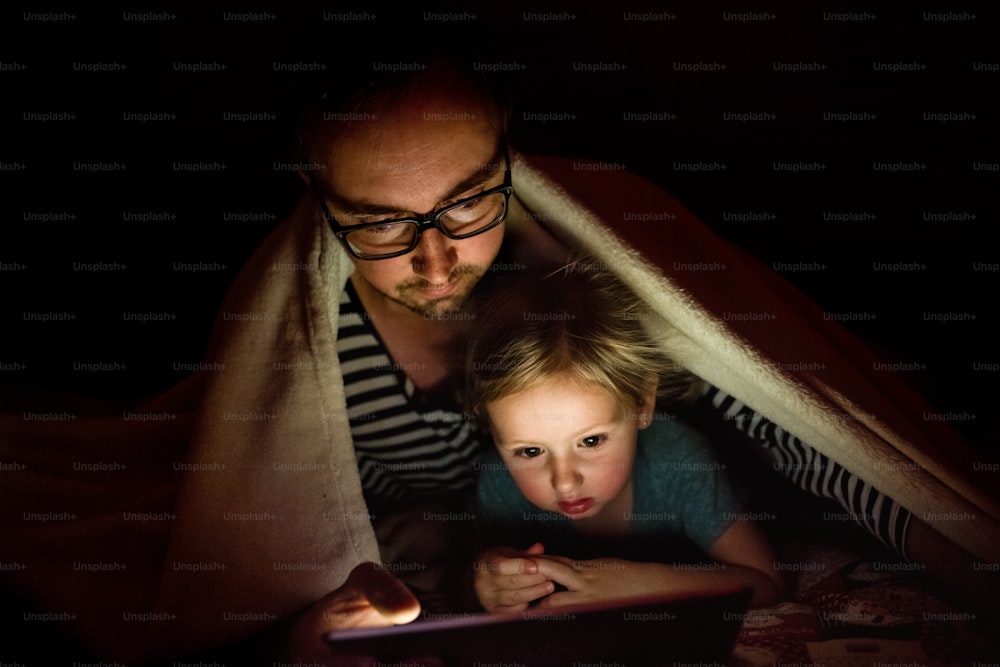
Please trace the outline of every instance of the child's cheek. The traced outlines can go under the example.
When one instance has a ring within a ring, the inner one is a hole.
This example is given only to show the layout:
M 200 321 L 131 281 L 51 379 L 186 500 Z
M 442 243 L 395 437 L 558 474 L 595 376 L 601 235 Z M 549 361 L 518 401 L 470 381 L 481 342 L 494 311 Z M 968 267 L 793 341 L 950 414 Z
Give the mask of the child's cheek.
M 534 470 L 522 469 L 516 472 L 512 470 L 512 475 L 516 484 L 523 495 L 531 502 L 536 505 L 543 506 L 551 503 L 550 492 L 546 494 L 547 486 L 544 480 L 544 476 L 540 471 Z

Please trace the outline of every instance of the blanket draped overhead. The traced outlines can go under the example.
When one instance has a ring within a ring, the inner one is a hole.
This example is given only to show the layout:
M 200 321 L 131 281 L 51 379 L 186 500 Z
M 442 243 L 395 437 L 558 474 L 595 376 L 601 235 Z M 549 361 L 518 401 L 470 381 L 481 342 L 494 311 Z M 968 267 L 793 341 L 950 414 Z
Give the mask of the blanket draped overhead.
M 24 413 L 3 416 L 0 458 L 4 463 L 0 539 L 3 562 L 21 565 L 3 570 L 4 582 L 41 611 L 64 614 L 65 627 L 101 655 L 130 657 L 160 650 L 179 653 L 245 638 L 339 586 L 359 561 L 380 559 L 353 452 L 336 346 L 338 298 L 354 267 L 306 197 L 246 263 L 222 304 L 202 370 L 154 400 L 114 414 L 38 421 Z M 576 160 L 514 156 L 514 192 L 525 214 L 565 244 L 583 250 L 618 273 L 662 318 L 663 347 L 694 373 L 727 392 L 883 492 L 981 560 L 1000 560 L 1000 505 L 975 478 L 974 454 L 942 421 L 925 419 L 927 404 L 892 374 L 873 372 L 874 357 L 846 331 L 770 269 L 710 231 L 666 193 L 634 175 L 618 169 L 588 168 Z M 79 461 L 121 463 L 108 473 L 77 465 Z M 636 212 L 669 212 L 656 222 L 640 222 Z M 519 222 L 514 214 L 506 232 L 516 240 Z

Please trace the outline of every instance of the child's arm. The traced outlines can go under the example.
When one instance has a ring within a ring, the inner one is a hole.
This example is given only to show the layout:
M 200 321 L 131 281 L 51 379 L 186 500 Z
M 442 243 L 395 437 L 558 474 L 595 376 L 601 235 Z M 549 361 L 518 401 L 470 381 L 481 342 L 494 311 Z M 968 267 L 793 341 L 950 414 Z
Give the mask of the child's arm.
M 523 612 L 531 602 L 552 593 L 555 585 L 545 575 L 538 573 L 537 561 L 529 557 L 543 554 L 544 550 L 541 544 L 536 543 L 524 551 L 503 547 L 491 548 L 480 553 L 474 565 L 474 588 L 479 602 L 485 610 L 492 613 Z
M 787 596 L 786 583 L 776 568 L 774 554 L 764 534 L 754 521 L 741 521 L 732 523 L 715 542 L 709 550 L 709 555 L 718 562 L 729 566 L 733 571 L 733 576 L 744 579 L 754 592 L 750 605 L 756 607 L 768 606 L 783 601 Z
M 753 592 L 750 606 L 759 607 L 777 603 L 785 598 L 785 585 L 773 564 L 772 552 L 759 528 L 753 522 L 737 521 L 729 526 L 710 548 L 709 554 L 717 563 L 699 565 L 693 564 L 642 563 L 610 558 L 581 561 L 555 556 L 539 556 L 533 559 L 537 564 L 539 573 L 566 587 L 566 591 L 553 594 L 541 602 L 540 606 L 548 607 L 600 600 L 665 593 L 691 593 L 718 588 L 749 587 Z

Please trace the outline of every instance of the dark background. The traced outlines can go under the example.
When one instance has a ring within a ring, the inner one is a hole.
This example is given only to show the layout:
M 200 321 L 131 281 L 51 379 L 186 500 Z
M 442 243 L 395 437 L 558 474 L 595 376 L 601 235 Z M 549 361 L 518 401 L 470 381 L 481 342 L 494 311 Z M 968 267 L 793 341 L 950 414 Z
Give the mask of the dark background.
M 344 54 L 377 56 L 386 40 L 425 40 L 430 32 L 478 30 L 499 49 L 501 62 L 520 66 L 506 76 L 515 100 L 511 140 L 520 149 L 621 163 L 670 191 L 713 229 L 770 264 L 817 263 L 821 270 L 781 272 L 829 312 L 875 315 L 847 325 L 887 357 L 917 370 L 900 371 L 940 411 L 966 417 L 952 422 L 987 458 L 996 459 L 996 294 L 999 273 L 983 267 L 1000 262 L 995 230 L 1000 173 L 973 167 L 1000 162 L 997 146 L 997 12 L 962 7 L 951 22 L 926 14 L 935 7 L 867 8 L 868 20 L 832 21 L 830 14 L 849 10 L 842 4 L 750 3 L 752 7 L 702 3 L 651 9 L 630 2 L 579 11 L 557 3 L 519 3 L 459 10 L 437 3 L 394 11 L 371 5 L 269 6 L 169 10 L 167 20 L 125 20 L 130 9 L 51 6 L 44 11 L 70 15 L 64 20 L 37 20 L 26 6 L 5 10 L 0 36 L 0 164 L 0 289 L 3 295 L 0 383 L 123 398 L 153 394 L 181 379 L 200 357 L 219 301 L 247 256 L 303 193 L 303 186 L 287 167 L 291 94 L 324 72 L 276 72 L 275 63 L 333 63 Z M 806 174 L 775 171 L 774 162 L 820 163 L 827 168 Z M 692 173 L 675 169 L 675 162 L 725 163 L 725 171 Z M 175 162 L 224 163 L 226 170 L 191 173 L 175 170 Z M 886 173 L 873 169 L 873 162 L 926 164 L 918 172 Z M 874 221 L 824 220 L 824 212 L 874 213 Z M 874 120 L 847 122 L 823 120 L 828 113 L 874 113 Z M 773 113 L 773 121 L 725 121 L 724 113 Z M 224 63 L 220 71 L 176 71 L 175 63 Z M 123 313 L 173 314 L 168 321 L 126 322 Z M 926 68 L 899 72 L 876 71 L 876 63 L 919 63 Z M 118 163 L 125 169 L 92 173 L 75 168 L 77 163 Z M 676 63 L 719 63 L 722 71 L 682 72 Z M 174 114 L 168 121 L 125 121 L 125 113 Z M 273 120 L 226 121 L 225 113 L 270 113 Z M 74 362 L 124 365 L 113 371 L 74 371 Z M 625 113 L 672 113 L 670 120 L 626 121 Z M 81 72 L 76 63 L 125 65 L 121 71 Z M 28 321 L 27 313 L 69 313 L 67 321 Z M 819 64 L 818 71 L 776 71 L 775 63 Z M 735 221 L 731 214 L 750 211 L 773 216 L 767 221 Z M 926 313 L 957 313 L 968 320 L 948 322 L 926 320 Z M 875 270 L 876 264 L 898 262 L 923 267 L 904 271 Z M 926 112 L 976 116 L 948 122 L 927 119 Z M 229 14 L 250 11 L 268 15 L 259 20 L 226 20 Z M 651 21 L 626 20 L 627 12 L 667 13 Z M 71 120 L 36 121 L 35 113 L 70 114 Z M 162 213 L 163 220 L 126 220 L 129 213 Z M 615 71 L 583 72 L 578 64 L 602 63 Z M 925 220 L 927 212 L 960 214 L 956 220 Z M 465 11 L 464 20 L 440 21 L 436 14 Z M 751 9 L 765 20 L 726 20 Z M 113 270 L 78 270 L 79 265 L 104 262 Z M 534 121 L 544 113 L 569 115 L 570 120 Z M 205 263 L 209 270 L 177 270 L 179 264 Z M 342 20 L 332 15 L 353 13 L 366 20 Z M 65 220 L 25 219 L 64 213 Z M 251 212 L 260 220 L 232 219 Z

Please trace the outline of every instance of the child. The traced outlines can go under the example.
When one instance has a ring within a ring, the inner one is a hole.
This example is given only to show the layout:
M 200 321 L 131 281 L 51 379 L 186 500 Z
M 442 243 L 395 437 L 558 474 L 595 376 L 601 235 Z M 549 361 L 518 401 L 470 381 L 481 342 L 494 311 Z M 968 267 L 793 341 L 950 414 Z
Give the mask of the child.
M 590 269 L 580 263 L 517 288 L 503 289 L 479 308 L 467 358 L 466 375 L 468 408 L 492 434 L 496 447 L 479 462 L 478 517 L 492 547 L 481 552 L 475 565 L 475 592 L 482 607 L 491 612 L 518 612 L 535 603 L 547 607 L 594 600 L 745 585 L 753 590 L 752 606 L 770 605 L 782 599 L 783 583 L 774 568 L 772 553 L 759 528 L 751 521 L 704 437 L 656 409 L 657 396 L 679 396 L 692 386 L 691 377 L 667 359 L 644 325 L 652 319 L 639 299 L 610 272 Z

